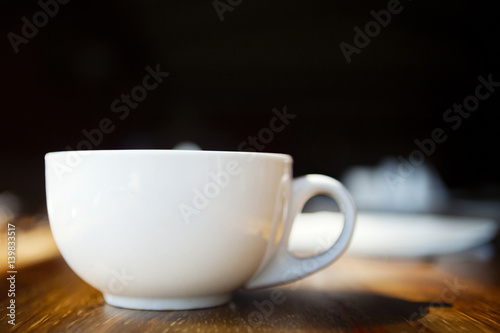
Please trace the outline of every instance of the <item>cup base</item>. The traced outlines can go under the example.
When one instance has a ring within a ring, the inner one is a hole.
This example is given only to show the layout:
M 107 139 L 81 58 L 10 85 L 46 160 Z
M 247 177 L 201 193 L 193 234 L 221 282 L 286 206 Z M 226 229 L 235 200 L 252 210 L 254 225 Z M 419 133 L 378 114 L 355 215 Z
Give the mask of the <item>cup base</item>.
M 125 297 L 107 294 L 103 294 L 104 298 L 107 304 L 118 307 L 131 309 L 146 310 L 185 310 L 205 308 L 219 306 L 229 302 L 231 298 L 231 294 L 215 295 L 202 297 L 180 298 L 170 298 L 166 299 L 152 298 L 147 298 Z

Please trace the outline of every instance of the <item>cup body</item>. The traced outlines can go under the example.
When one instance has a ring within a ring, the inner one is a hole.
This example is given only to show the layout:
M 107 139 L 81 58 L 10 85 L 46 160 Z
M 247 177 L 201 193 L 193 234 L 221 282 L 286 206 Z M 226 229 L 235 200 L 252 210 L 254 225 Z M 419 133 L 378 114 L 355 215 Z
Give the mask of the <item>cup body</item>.
M 115 150 L 117 151 L 61 152 L 50 153 L 45 156 L 47 206 L 52 233 L 62 256 L 75 273 L 92 286 L 102 292 L 108 303 L 119 306 L 148 309 L 178 309 L 211 306 L 227 302 L 232 291 L 241 287 L 264 266 L 280 236 L 279 229 L 286 216 L 292 178 L 292 157 L 282 154 L 231 152 L 157 150 Z

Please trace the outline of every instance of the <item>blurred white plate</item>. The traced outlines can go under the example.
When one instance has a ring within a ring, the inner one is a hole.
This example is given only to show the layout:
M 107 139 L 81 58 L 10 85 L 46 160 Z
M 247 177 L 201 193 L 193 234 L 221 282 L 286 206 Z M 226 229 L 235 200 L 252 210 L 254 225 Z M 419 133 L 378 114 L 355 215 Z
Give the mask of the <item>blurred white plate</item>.
M 486 218 L 421 214 L 359 212 L 357 222 L 351 244 L 346 253 L 355 255 L 393 257 L 423 257 L 454 253 L 473 248 L 486 243 L 494 238 L 499 227 L 498 223 L 494 220 Z M 331 246 L 339 234 L 342 227 L 343 215 L 339 213 L 329 212 L 319 212 L 317 213 L 303 213 L 298 216 L 293 228 L 289 243 L 289 250 L 295 253 L 308 254 L 317 254 Z

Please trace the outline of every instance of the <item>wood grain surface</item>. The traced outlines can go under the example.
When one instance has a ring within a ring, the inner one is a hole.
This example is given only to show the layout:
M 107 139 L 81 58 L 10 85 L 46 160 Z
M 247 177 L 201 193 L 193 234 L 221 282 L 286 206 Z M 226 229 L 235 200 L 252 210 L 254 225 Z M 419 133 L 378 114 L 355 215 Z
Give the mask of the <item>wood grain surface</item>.
M 185 311 L 142 311 L 122 309 L 105 304 L 101 294 L 78 278 L 60 257 L 19 269 L 16 278 L 16 326 L 8 324 L 5 310 L 8 305 L 6 277 L 2 276 L 1 302 L 2 314 L 1 331 L 24 332 L 399 332 L 500 332 L 500 287 L 497 263 L 463 262 L 459 263 L 441 262 L 399 261 L 364 259 L 345 256 L 328 268 L 301 281 L 276 288 L 257 291 L 237 291 L 229 304 L 211 309 Z

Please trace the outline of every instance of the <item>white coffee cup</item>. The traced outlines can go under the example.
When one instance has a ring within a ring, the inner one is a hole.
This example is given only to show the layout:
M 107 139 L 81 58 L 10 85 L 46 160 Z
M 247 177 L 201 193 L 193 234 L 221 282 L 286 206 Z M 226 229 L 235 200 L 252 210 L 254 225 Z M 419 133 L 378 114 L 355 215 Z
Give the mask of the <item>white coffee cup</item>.
M 324 175 L 309 175 L 292 180 L 292 158 L 286 154 L 205 151 L 151 150 L 103 150 L 99 151 L 72 151 L 48 153 L 45 157 L 47 204 L 52 233 L 62 255 L 74 272 L 89 284 L 102 292 L 107 303 L 118 307 L 153 310 L 202 308 L 219 305 L 229 301 L 233 292 L 239 288 L 251 289 L 283 284 L 306 276 L 330 264 L 346 250 L 353 232 L 356 214 L 355 204 L 347 191 L 338 181 Z M 336 200 L 345 216 L 343 230 L 334 245 L 322 254 L 307 258 L 295 258 L 286 248 L 294 219 L 308 199 L 318 194 L 325 194 Z

